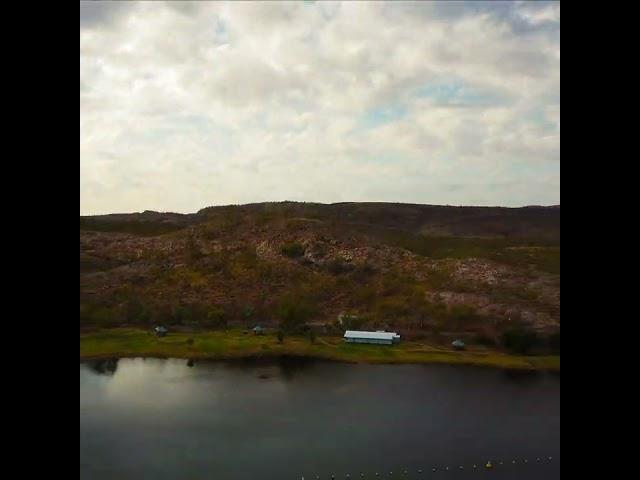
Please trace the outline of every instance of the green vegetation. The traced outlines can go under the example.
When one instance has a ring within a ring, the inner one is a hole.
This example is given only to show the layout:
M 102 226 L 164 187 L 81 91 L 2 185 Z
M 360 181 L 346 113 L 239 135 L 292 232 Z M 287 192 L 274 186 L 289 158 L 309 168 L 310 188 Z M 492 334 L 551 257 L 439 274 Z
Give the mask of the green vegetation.
M 305 251 L 304 247 L 300 244 L 296 242 L 289 242 L 284 245 L 281 249 L 282 254 L 288 257 L 292 258 L 296 258 L 304 255 Z
M 336 322 L 336 326 L 342 329 L 347 330 L 359 330 L 365 323 L 365 318 L 351 314 L 342 314 Z
M 145 221 L 112 220 L 96 219 L 89 217 L 80 217 L 80 230 L 90 231 L 126 233 L 143 236 L 154 236 L 177 231 L 182 230 L 184 226 L 174 224 Z
M 482 258 L 495 261 L 517 267 L 526 267 L 531 264 L 542 271 L 555 274 L 560 274 L 560 246 L 547 241 L 500 238 L 489 238 L 443 237 L 416 235 L 405 233 L 385 234 L 386 243 L 404 248 L 416 254 L 435 259 L 451 258 L 455 259 L 474 258 Z
M 287 333 L 293 333 L 300 332 L 303 328 L 304 324 L 315 314 L 315 308 L 312 302 L 307 298 L 301 297 L 291 294 L 283 297 L 277 305 L 275 313 L 276 317 L 279 321 L 280 330 Z
M 560 334 L 559 332 L 555 334 L 554 334 L 549 337 L 549 347 L 552 353 L 556 355 L 560 355 Z
M 505 348 L 510 351 L 519 354 L 527 354 L 534 348 L 540 345 L 540 340 L 535 333 L 522 328 L 508 329 L 502 335 L 502 341 Z
M 478 334 L 474 339 L 474 343 L 487 347 L 494 347 L 496 343 L 494 339 L 484 334 Z
M 134 323 L 136 322 L 144 324 L 148 323 L 150 319 L 150 312 L 140 300 L 138 297 L 133 297 L 127 302 L 126 307 L 126 318 L 129 323 Z
M 318 337 L 313 343 L 301 336 L 290 336 L 285 344 L 278 337 L 246 335 L 240 330 L 202 332 L 194 333 L 170 333 L 165 337 L 157 337 L 149 331 L 133 329 L 111 329 L 80 335 L 80 359 L 122 357 L 158 357 L 162 358 L 223 359 L 257 356 L 293 355 L 360 363 L 435 363 L 475 365 L 513 369 L 544 369 L 560 371 L 559 356 L 518 356 L 495 352 L 469 350 L 460 352 L 439 348 L 422 343 L 406 342 L 393 346 L 363 345 L 346 344 L 338 337 Z M 186 341 L 190 338 L 194 339 L 193 344 Z
M 475 335 L 488 335 L 474 343 L 491 348 L 508 348 L 512 353 L 559 352 L 559 336 L 539 339 L 502 331 L 524 312 L 535 315 L 545 336 L 554 331 L 559 321 L 559 209 L 515 209 L 443 207 L 419 205 L 341 203 L 333 205 L 283 202 L 206 208 L 193 215 L 146 212 L 140 214 L 81 217 L 81 292 L 80 321 L 82 329 L 132 326 L 148 329 L 151 325 L 184 326 L 197 330 L 263 326 L 279 328 L 286 337 L 304 334 L 307 321 L 323 323 L 327 334 L 341 311 L 354 314 L 339 328 L 362 329 L 391 328 L 408 335 L 449 337 L 449 333 L 464 334 L 466 342 Z M 499 262 L 514 268 L 495 268 L 482 262 L 457 262 L 472 257 Z M 127 232 L 131 235 L 104 235 L 97 232 Z
M 331 274 L 335 275 L 339 275 L 354 270 L 354 266 L 347 262 L 341 259 L 335 259 L 327 263 L 327 269 Z

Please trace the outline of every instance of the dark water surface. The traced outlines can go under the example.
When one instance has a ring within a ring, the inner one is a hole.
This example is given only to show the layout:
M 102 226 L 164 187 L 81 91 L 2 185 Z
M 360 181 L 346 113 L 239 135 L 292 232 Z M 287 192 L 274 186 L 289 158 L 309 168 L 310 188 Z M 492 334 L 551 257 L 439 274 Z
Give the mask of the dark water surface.
M 198 362 L 190 368 L 185 360 L 126 359 L 110 362 L 80 364 L 80 477 L 87 480 L 118 479 L 285 479 L 346 478 L 377 478 L 402 478 L 464 479 L 479 478 L 534 480 L 559 478 L 560 378 L 546 374 L 511 374 L 499 370 L 459 367 L 420 365 L 402 366 L 358 365 L 292 360 L 265 362 L 250 361 L 231 363 Z M 490 459 L 495 467 L 489 470 L 482 465 Z

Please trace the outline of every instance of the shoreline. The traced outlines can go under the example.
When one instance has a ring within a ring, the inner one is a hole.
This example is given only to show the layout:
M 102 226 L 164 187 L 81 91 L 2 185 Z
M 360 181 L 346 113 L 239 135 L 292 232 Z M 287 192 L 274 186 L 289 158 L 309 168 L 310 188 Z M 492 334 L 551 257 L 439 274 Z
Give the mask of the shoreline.
M 80 334 L 80 361 L 96 361 L 117 358 L 142 358 L 210 360 L 275 359 L 282 357 L 289 357 L 360 364 L 439 364 L 490 367 L 508 370 L 520 370 L 560 372 L 560 356 L 518 356 L 492 350 L 473 349 L 462 351 L 449 350 L 418 342 L 407 342 L 392 346 L 344 344 L 340 337 L 318 337 L 314 344 L 304 337 L 286 336 L 282 344 L 272 335 L 244 334 L 242 330 L 218 331 L 204 331 L 187 333 L 177 332 L 158 338 L 149 331 L 129 328 L 119 328 Z

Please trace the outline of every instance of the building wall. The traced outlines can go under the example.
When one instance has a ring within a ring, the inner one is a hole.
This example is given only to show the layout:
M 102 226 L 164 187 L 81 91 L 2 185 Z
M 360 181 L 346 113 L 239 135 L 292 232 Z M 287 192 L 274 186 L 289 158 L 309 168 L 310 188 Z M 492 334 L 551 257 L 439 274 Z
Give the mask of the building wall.
M 392 340 L 377 339 L 357 338 L 348 338 L 344 340 L 348 343 L 357 343 L 378 344 L 392 345 Z

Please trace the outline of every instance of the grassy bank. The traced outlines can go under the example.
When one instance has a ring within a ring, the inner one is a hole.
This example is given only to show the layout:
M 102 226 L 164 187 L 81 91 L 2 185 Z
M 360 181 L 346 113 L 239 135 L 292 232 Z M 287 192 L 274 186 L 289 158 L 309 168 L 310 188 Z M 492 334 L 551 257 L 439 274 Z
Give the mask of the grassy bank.
M 405 342 L 393 346 L 359 345 L 345 344 L 340 337 L 320 337 L 312 344 L 308 339 L 300 337 L 287 337 L 279 344 L 274 335 L 257 336 L 237 330 L 188 333 L 174 333 L 159 339 L 150 332 L 136 329 L 110 329 L 80 335 L 80 360 L 114 357 L 146 357 L 210 359 L 229 359 L 246 357 L 286 355 L 319 358 L 345 362 L 368 363 L 427 363 L 460 364 L 516 369 L 539 369 L 560 371 L 560 356 L 539 356 L 535 357 L 517 356 L 491 351 L 471 351 L 457 352 L 421 343 Z

